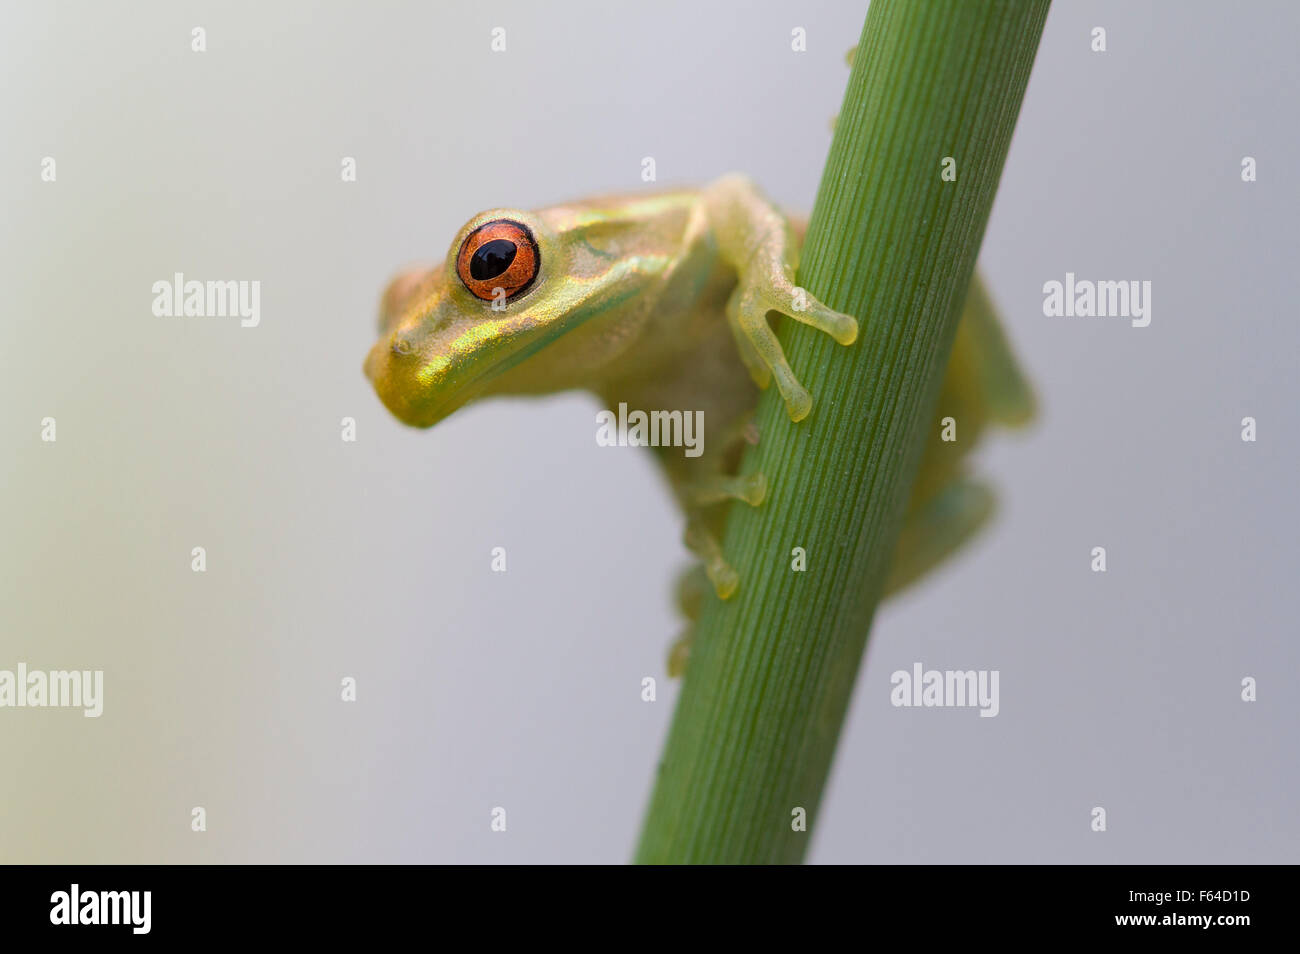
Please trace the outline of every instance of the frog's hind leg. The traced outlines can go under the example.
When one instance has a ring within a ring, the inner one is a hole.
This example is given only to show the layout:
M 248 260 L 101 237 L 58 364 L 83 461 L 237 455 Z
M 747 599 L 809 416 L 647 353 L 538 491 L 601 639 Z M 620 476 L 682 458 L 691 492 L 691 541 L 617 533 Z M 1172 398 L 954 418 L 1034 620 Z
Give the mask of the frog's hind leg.
M 1003 334 L 988 293 L 976 276 L 967 295 L 947 371 L 941 386 L 934 431 L 923 453 L 885 593 L 900 591 L 953 553 L 988 520 L 994 509 L 994 496 L 987 487 L 965 476 L 965 460 L 991 424 L 1020 428 L 1034 417 L 1034 394 Z M 953 439 L 942 440 L 940 426 L 947 419 L 954 427 Z
M 755 507 L 761 505 L 767 494 L 767 481 L 761 471 L 738 476 L 725 473 L 736 461 L 740 444 L 757 442 L 751 414 L 742 416 L 726 429 L 720 439 L 717 452 L 703 471 L 677 480 L 677 493 L 687 514 L 684 542 L 688 549 L 701 560 L 679 578 L 676 588 L 677 603 L 689 623 L 670 651 L 668 665 L 670 677 L 680 676 L 684 670 L 693 639 L 694 622 L 710 587 L 720 599 L 729 599 L 739 586 L 739 575 L 723 555 L 720 539 L 727 513 L 724 505 L 736 500 Z
M 670 649 L 668 659 L 668 674 L 673 678 L 680 677 L 684 672 L 693 641 L 694 627 L 704 600 L 711 585 L 702 564 L 696 564 L 687 568 L 678 578 L 675 588 L 675 595 L 678 608 L 687 621 L 683 631 Z
M 688 549 L 702 561 L 705 574 L 713 586 L 718 597 L 725 600 L 733 596 L 739 584 L 739 577 L 735 569 L 728 563 L 723 555 L 718 536 L 702 515 L 692 515 L 688 520 L 683 540 Z
M 675 479 L 677 494 L 688 517 L 683 541 L 688 549 L 702 560 L 704 572 L 720 599 L 728 599 L 735 591 L 739 582 L 737 573 L 724 558 L 719 538 L 725 525 L 726 510 L 721 506 L 735 500 L 756 507 L 762 505 L 767 493 L 767 481 L 762 471 L 739 475 L 726 473 L 738 464 L 740 447 L 745 443 L 757 443 L 753 414 L 749 412 L 738 417 L 721 434 L 716 452 L 701 469 Z
M 754 506 L 760 505 L 766 497 L 767 485 L 765 475 L 760 472 L 741 476 L 715 475 L 687 484 L 683 487 L 683 495 L 689 506 L 697 506 L 701 507 L 724 502 L 728 500 L 739 500 Z
M 688 519 L 684 540 L 690 551 L 702 560 L 679 578 L 677 593 L 679 607 L 688 620 L 688 625 L 670 649 L 668 667 L 670 676 L 675 677 L 683 674 L 694 638 L 694 622 L 710 586 L 719 598 L 724 600 L 730 598 L 739 586 L 739 575 L 723 555 L 715 526 L 705 513 L 696 511 Z
M 675 601 L 678 609 L 687 620 L 692 621 L 698 619 L 703 601 L 711 585 L 706 575 L 702 564 L 693 564 L 681 572 L 674 587 Z
M 985 524 L 995 509 L 995 498 L 985 484 L 966 477 L 958 477 L 927 500 L 911 508 L 905 518 L 885 586 L 885 595 L 891 595 L 910 585 L 955 552 Z

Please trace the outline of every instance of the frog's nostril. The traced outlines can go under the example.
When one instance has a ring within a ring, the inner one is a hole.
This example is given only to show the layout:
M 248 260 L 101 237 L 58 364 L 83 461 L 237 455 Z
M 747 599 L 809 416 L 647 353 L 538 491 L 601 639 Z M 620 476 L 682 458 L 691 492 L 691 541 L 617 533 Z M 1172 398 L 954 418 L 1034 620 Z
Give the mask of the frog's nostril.
M 403 356 L 411 354 L 414 350 L 413 346 L 407 338 L 401 336 L 397 336 L 393 338 L 392 346 L 392 350 L 394 354 Z

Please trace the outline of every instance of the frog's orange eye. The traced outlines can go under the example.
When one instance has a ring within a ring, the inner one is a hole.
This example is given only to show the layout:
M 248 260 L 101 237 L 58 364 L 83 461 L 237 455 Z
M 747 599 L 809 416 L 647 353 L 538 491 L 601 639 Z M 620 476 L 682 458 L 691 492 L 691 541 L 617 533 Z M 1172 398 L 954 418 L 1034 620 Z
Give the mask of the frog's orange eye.
M 497 289 L 502 289 L 507 300 L 517 297 L 530 287 L 539 272 L 540 254 L 535 240 L 528 227 L 514 220 L 500 219 L 485 223 L 470 233 L 463 242 L 457 256 L 457 274 L 468 290 L 478 298 L 490 301 L 498 296 Z

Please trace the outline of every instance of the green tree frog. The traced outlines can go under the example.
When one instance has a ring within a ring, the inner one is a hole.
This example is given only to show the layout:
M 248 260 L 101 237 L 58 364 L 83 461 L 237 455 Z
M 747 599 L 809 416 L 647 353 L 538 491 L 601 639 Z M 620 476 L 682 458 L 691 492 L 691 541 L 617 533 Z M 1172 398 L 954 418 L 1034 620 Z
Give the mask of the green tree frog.
M 379 339 L 365 360 L 365 371 L 388 410 L 406 424 L 428 428 L 471 401 L 494 395 L 542 394 L 571 389 L 589 389 L 612 409 L 703 411 L 703 452 L 691 457 L 672 445 L 655 448 L 664 473 L 686 516 L 685 545 L 702 560 L 678 582 L 678 603 L 692 621 L 709 586 L 724 600 L 741 584 L 719 545 L 730 501 L 761 506 L 767 490 L 763 473 L 736 474 L 745 442 L 757 442 L 752 416 L 760 390 L 774 381 L 792 423 L 808 417 L 814 400 L 788 363 L 768 316 L 782 315 L 850 347 L 859 333 L 855 317 L 834 311 L 794 284 L 804 224 L 783 214 L 743 175 L 730 174 L 700 189 L 588 199 L 529 212 L 497 207 L 474 216 L 457 233 L 442 264 L 399 273 L 382 294 Z M 971 535 L 991 512 L 992 493 L 963 474 L 962 457 L 990 420 L 1016 426 L 1032 416 L 1033 398 L 1008 348 L 978 280 L 968 295 L 938 409 L 962 429 L 959 441 L 936 438 L 927 446 L 891 569 L 890 593 L 917 578 Z M 669 653 L 669 672 L 680 674 L 689 652 L 690 628 Z

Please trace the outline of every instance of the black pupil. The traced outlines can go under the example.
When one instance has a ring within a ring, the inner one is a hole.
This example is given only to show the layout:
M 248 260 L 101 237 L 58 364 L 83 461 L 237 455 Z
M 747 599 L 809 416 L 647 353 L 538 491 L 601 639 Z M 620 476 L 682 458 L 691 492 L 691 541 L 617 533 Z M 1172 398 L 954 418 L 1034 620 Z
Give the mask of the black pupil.
M 474 253 L 471 259 L 469 270 L 473 279 L 480 281 L 489 280 L 502 274 L 509 268 L 517 253 L 516 243 L 506 239 L 494 239 L 483 244 Z

